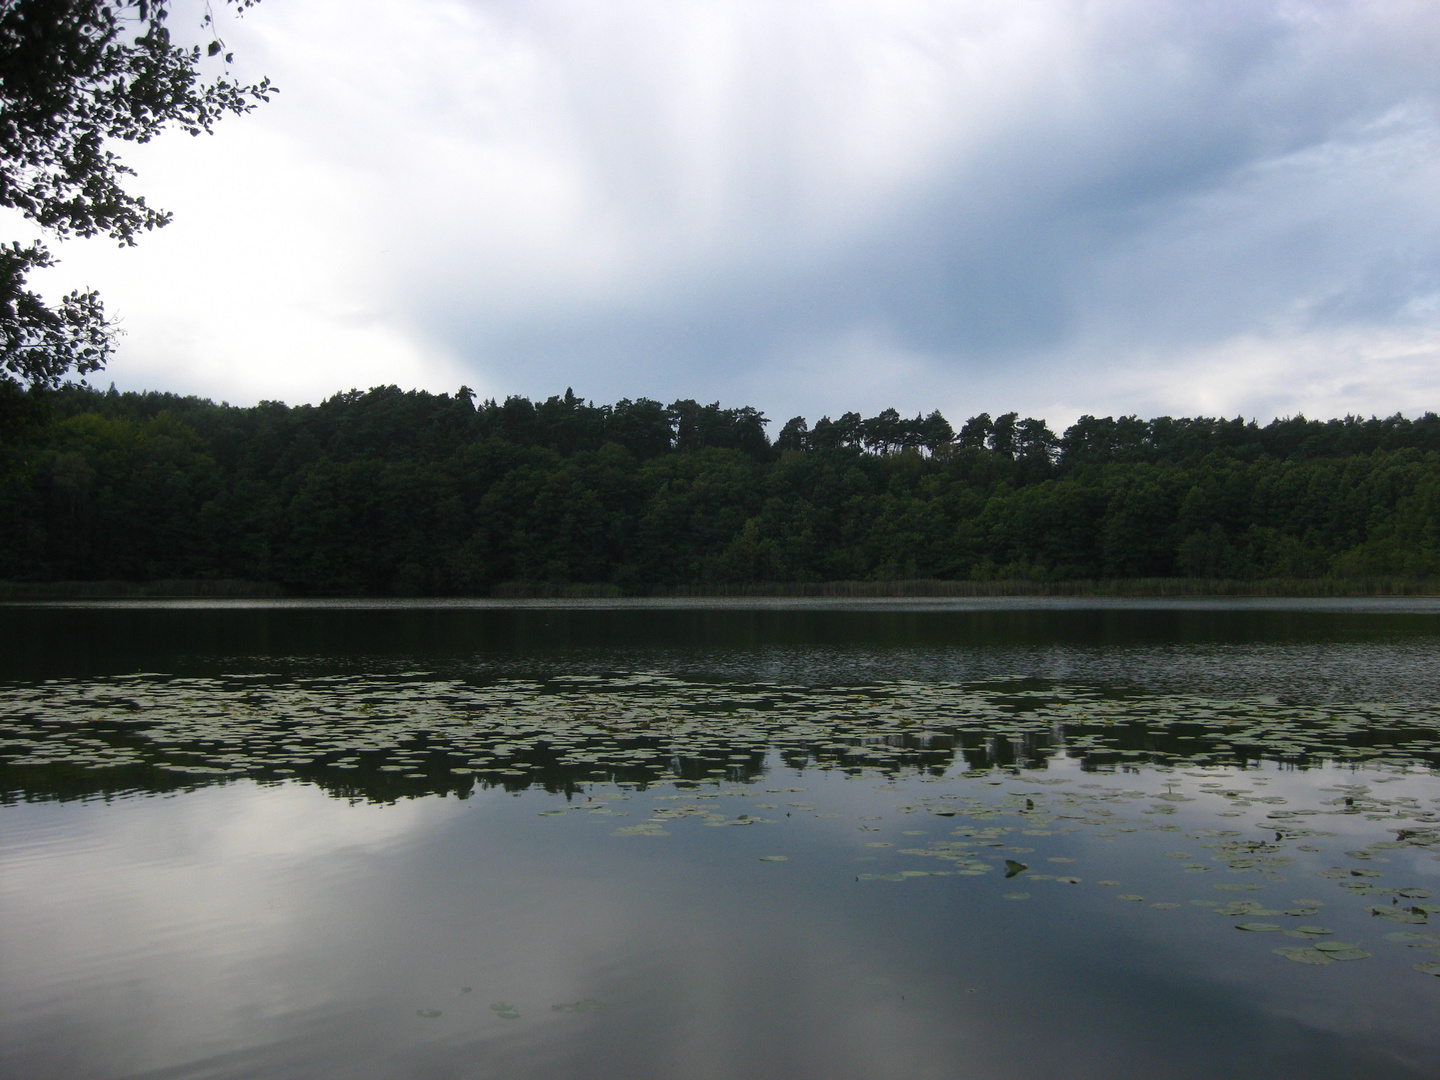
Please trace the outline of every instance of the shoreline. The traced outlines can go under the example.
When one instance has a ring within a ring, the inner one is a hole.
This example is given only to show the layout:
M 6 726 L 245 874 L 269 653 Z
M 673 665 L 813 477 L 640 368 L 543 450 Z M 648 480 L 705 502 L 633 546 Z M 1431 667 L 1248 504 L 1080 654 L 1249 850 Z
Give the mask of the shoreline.
M 0 603 L 108 600 L 204 600 L 208 599 L 314 601 L 432 601 L 447 602 L 525 600 L 673 600 L 1037 598 L 1289 598 L 1440 597 L 1440 579 L 1377 578 L 1269 579 L 1248 581 L 1224 579 L 1154 578 L 1062 581 L 996 580 L 895 580 L 815 582 L 769 582 L 721 585 L 659 586 L 625 589 L 611 583 L 563 584 L 524 582 L 501 583 L 487 592 L 461 595 L 291 594 L 275 583 L 223 579 L 165 580 L 142 582 L 104 581 L 0 582 Z

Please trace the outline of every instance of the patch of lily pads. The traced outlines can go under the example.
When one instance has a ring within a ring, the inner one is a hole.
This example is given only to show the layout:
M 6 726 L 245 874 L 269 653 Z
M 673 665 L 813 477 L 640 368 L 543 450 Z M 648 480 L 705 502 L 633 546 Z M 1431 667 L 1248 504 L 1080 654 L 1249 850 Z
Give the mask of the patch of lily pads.
M 702 683 L 651 674 L 477 683 L 408 676 L 168 678 L 152 675 L 8 685 L 0 689 L 0 794 L 39 799 L 250 781 L 317 784 L 341 797 L 383 800 L 495 788 L 542 788 L 563 796 L 538 810 L 547 820 L 583 818 L 639 848 L 693 826 L 756 835 L 791 818 L 843 819 L 799 786 L 759 787 L 797 769 L 879 778 L 900 802 L 893 812 L 927 828 L 896 829 L 883 815 L 864 814 L 851 822 L 860 860 L 877 864 L 857 881 L 911 883 L 913 888 L 994 888 L 960 879 L 1015 879 L 1076 887 L 1040 894 L 1081 896 L 1090 888 L 1080 876 L 1035 873 L 1031 865 L 1075 863 L 1074 854 L 1049 854 L 1043 846 L 1078 832 L 1121 843 L 1131 834 L 1164 833 L 1160 892 L 1179 882 L 1228 895 L 1190 899 L 1252 934 L 1281 932 L 1301 943 L 1274 950 L 1285 959 L 1316 966 L 1371 957 L 1314 922 L 1326 904 L 1309 898 L 1263 902 L 1255 897 L 1300 868 L 1311 874 L 1330 837 L 1345 832 L 1317 876 L 1368 915 L 1418 938 L 1387 938 L 1417 949 L 1440 945 L 1422 935 L 1440 908 L 1415 880 L 1394 880 L 1385 862 L 1397 852 L 1440 858 L 1440 801 L 1381 787 L 1403 775 L 1433 777 L 1440 726 L 1435 710 L 1413 704 L 1303 705 L 1262 698 L 1227 701 L 1173 694 L 1114 695 L 1089 687 L 899 682 L 833 688 Z M 1332 768 L 1342 778 L 1309 806 L 1269 791 L 1260 763 L 1293 769 Z M 1115 894 L 1129 912 L 1182 906 L 1129 890 Z M 735 808 L 716 801 L 724 795 L 772 799 Z M 781 864 L 790 857 L 751 850 L 750 859 Z M 515 1007 L 501 1001 L 491 1008 L 501 1018 L 519 1018 Z M 925 869 L 892 861 L 929 859 Z
M 490 785 L 558 787 L 591 780 L 745 779 L 760 775 L 777 759 L 788 765 L 901 776 L 1010 768 L 1036 774 L 1055 758 L 1077 760 L 1087 767 L 1245 766 L 1267 759 L 1302 768 L 1325 763 L 1429 767 L 1440 761 L 1440 720 L 1432 709 L 1411 703 L 1297 704 L 1266 698 L 1219 700 L 1179 694 L 1112 695 L 1096 687 L 1054 686 L 1041 693 L 1018 685 L 902 682 L 831 688 L 701 683 L 658 674 L 500 681 L 482 685 L 410 674 L 380 676 L 168 678 L 152 675 L 15 684 L 0 689 L 0 781 L 11 790 L 66 792 L 87 778 L 101 787 L 152 790 L 233 780 L 299 778 L 363 797 L 393 797 Z M 1198 798 L 1220 799 L 1229 815 L 1255 809 L 1283 829 L 1303 825 L 1312 809 L 1284 807 L 1283 800 L 1245 786 L 1213 782 L 1207 790 L 1151 793 L 1150 814 L 1165 815 Z M 1335 798 L 1335 814 L 1393 816 L 1409 809 L 1360 786 Z

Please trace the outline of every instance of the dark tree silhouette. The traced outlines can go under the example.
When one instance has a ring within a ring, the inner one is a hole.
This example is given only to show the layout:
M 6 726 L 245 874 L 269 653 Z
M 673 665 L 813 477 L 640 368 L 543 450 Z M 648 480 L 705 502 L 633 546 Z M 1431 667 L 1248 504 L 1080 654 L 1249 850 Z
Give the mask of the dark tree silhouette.
M 338 394 L 318 405 L 236 408 L 169 394 L 106 393 L 70 384 L 51 394 L 52 416 L 0 449 L 0 581 L 127 580 L 230 578 L 274 582 L 293 594 L 481 594 L 509 583 L 607 583 L 636 591 L 733 583 L 915 578 L 1025 578 L 1034 581 L 1185 576 L 1236 579 L 1394 576 L 1440 578 L 1440 416 L 1280 420 L 1264 426 L 1241 419 L 1086 417 L 1056 438 L 1044 421 L 1010 414 L 967 422 L 957 448 L 943 415 L 900 421 L 899 444 L 874 437 L 900 414 L 787 422 L 772 445 L 757 410 L 643 399 L 600 405 L 568 392 L 535 403 L 523 397 L 477 402 L 469 389 L 439 395 L 389 386 Z
M 247 112 L 274 91 L 267 80 L 246 86 L 222 74 L 208 75 L 201 70 L 209 58 L 233 59 L 217 36 L 208 6 L 200 28 L 211 39 L 206 48 L 173 44 L 167 22 L 170 13 L 161 0 L 7 0 L 0 4 L 0 206 L 17 210 L 53 238 L 108 236 L 124 246 L 133 245 L 140 234 L 166 224 L 171 216 L 125 188 L 125 178 L 133 174 L 112 149 L 115 142 L 144 143 L 171 126 L 196 135 L 209 131 L 222 116 Z M 0 246 L 0 393 L 13 403 L 19 390 L 54 388 L 71 372 L 82 376 L 103 367 L 112 347 L 113 329 L 95 292 L 75 290 L 53 305 L 26 286 L 29 273 L 55 263 L 44 242 Z M 229 0 L 236 8 L 249 8 L 256 0 Z

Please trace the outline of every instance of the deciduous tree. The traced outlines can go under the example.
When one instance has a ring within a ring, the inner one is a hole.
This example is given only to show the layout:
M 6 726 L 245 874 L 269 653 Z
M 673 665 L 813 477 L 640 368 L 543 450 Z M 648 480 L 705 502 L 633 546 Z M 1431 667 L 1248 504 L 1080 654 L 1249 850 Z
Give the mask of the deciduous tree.
M 208 45 L 176 45 L 167 24 L 170 13 L 163 0 L 0 0 L 0 206 L 17 211 L 54 239 L 105 235 L 128 247 L 143 233 L 166 224 L 171 216 L 126 187 L 133 174 L 113 149 L 118 142 L 145 143 L 167 128 L 178 127 L 193 135 L 210 132 L 221 116 L 248 112 L 274 92 L 267 78 L 249 86 L 206 66 L 230 62 L 208 3 L 199 28 Z M 0 394 L 13 402 L 19 390 L 53 388 L 72 372 L 82 376 L 103 367 L 113 345 L 114 329 L 96 292 L 76 290 L 51 303 L 28 287 L 28 275 L 55 262 L 44 242 L 0 244 Z M 237 9 L 252 7 L 256 0 L 228 0 Z

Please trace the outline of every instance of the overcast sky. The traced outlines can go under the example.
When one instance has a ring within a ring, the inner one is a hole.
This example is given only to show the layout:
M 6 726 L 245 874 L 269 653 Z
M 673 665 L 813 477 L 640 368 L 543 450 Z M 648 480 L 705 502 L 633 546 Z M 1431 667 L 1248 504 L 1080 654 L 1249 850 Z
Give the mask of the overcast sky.
M 1080 414 L 1319 416 L 1440 410 L 1440 22 L 1434 0 L 752 0 L 267 0 L 244 18 L 222 20 L 240 75 L 269 74 L 282 90 L 272 103 L 200 140 L 177 134 L 123 152 L 149 201 L 175 211 L 175 223 L 124 252 L 105 241 L 58 244 L 62 265 L 42 280 L 46 289 L 98 286 L 127 333 L 102 383 L 196 393 L 237 403 L 318 400 L 340 389 L 385 384 L 495 395 L 688 398 L 758 406 L 778 422 L 790 416 L 941 408 L 952 420 L 1013 409 L 1064 425 Z M 182 0 L 173 17 L 178 30 L 196 6 Z

